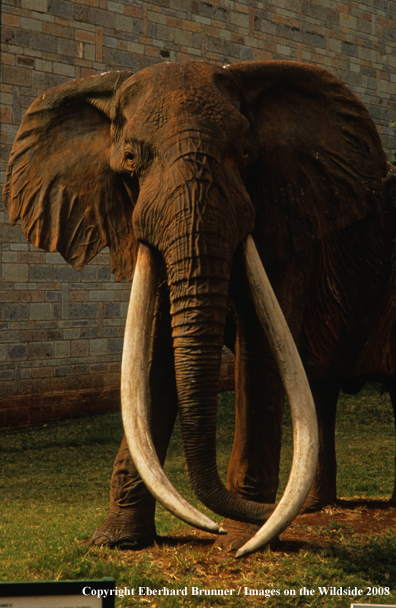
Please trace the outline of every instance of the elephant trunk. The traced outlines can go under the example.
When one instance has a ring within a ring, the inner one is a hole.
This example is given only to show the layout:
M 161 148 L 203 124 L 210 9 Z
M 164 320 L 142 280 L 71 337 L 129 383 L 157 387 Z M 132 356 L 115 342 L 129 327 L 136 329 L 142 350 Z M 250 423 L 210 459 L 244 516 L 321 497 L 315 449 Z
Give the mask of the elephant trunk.
M 170 251 L 164 251 L 170 294 L 176 377 L 178 395 L 180 423 L 183 450 L 190 484 L 196 496 L 210 509 L 220 515 L 242 521 L 259 523 L 265 521 L 273 510 L 274 505 L 265 505 L 243 499 L 228 491 L 219 478 L 216 460 L 216 424 L 222 348 L 228 301 L 229 280 L 234 250 L 225 239 L 208 238 L 194 231 L 188 235 L 183 234 L 178 240 L 173 242 Z M 215 219 L 211 210 L 213 223 L 219 225 L 220 218 Z

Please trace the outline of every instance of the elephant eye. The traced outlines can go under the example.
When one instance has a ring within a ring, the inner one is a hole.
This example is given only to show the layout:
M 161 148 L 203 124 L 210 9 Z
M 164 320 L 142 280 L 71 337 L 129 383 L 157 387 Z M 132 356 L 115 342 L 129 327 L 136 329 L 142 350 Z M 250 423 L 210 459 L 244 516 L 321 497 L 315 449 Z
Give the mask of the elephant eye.
M 252 147 L 250 144 L 246 144 L 243 148 L 242 153 L 244 159 L 248 159 L 251 155 L 252 151 Z
M 136 165 L 136 155 L 130 150 L 126 150 L 124 155 L 125 161 L 125 166 L 128 171 L 132 171 L 135 169 Z
M 127 142 L 124 148 L 124 158 L 123 171 L 128 174 L 140 177 L 148 168 L 153 157 L 153 153 L 151 148 L 146 142 L 136 141 Z

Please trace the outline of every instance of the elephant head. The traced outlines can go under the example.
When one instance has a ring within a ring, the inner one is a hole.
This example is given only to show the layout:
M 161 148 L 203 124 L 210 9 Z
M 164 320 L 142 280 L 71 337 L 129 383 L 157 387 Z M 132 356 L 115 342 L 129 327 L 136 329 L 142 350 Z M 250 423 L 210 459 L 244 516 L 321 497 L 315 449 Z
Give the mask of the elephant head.
M 220 529 L 183 502 L 164 475 L 153 448 L 147 425 L 147 363 L 158 272 L 165 274 L 169 290 L 176 375 L 183 446 L 189 480 L 197 496 L 212 510 L 225 516 L 246 521 L 263 521 L 269 516 L 269 506 L 245 501 L 225 490 L 217 474 L 215 447 L 215 420 L 221 356 L 232 265 L 243 250 L 255 300 L 281 370 L 296 418 L 296 460 L 287 491 L 276 511 L 247 552 L 281 531 L 295 517 L 309 490 L 315 470 L 315 429 L 314 408 L 293 342 L 283 342 L 287 331 L 277 310 L 275 322 L 262 301 L 271 292 L 249 234 L 253 234 L 264 263 L 286 259 L 336 229 L 342 228 L 374 211 L 387 168 L 380 140 L 366 109 L 342 83 L 321 68 L 281 61 L 238 64 L 223 68 L 203 62 L 155 65 L 135 74 L 121 72 L 104 74 L 59 86 L 38 98 L 26 113 L 11 155 L 4 195 L 12 223 L 20 219 L 26 237 L 37 246 L 59 253 L 78 269 L 108 244 L 117 279 L 134 277 L 124 348 L 122 379 L 124 422 L 132 456 L 147 486 L 170 510 L 190 523 L 215 532 Z M 130 399 L 136 404 L 137 412 L 129 413 Z

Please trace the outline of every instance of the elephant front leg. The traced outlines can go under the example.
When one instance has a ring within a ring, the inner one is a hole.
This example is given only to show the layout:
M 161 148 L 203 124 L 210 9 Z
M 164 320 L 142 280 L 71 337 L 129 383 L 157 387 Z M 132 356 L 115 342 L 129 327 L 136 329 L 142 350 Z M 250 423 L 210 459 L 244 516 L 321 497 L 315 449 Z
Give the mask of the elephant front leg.
M 156 537 L 155 520 L 155 499 L 147 489 L 136 468 L 129 451 L 125 435 L 115 460 L 111 479 L 109 512 L 105 520 L 92 535 L 90 542 L 95 545 L 133 549 L 140 549 L 153 543 Z M 169 306 L 166 294 L 161 294 L 157 301 L 152 348 L 150 359 L 150 422 L 152 437 L 161 465 L 164 463 L 177 412 L 177 402 L 173 350 L 170 329 Z
M 272 358 L 262 349 L 252 352 L 243 338 L 239 334 L 236 347 L 236 414 L 234 443 L 227 473 L 227 487 L 233 492 L 253 501 L 264 503 L 274 503 L 278 485 L 284 391 L 280 378 Z
M 154 519 L 155 507 L 155 501 L 142 481 L 131 457 L 127 443 L 124 435 L 114 463 L 110 488 L 110 508 L 107 517 L 94 533 L 91 539 L 93 545 L 117 547 L 124 549 L 137 549 L 153 544 L 156 535 Z
M 336 487 L 336 471 L 337 467 L 336 462 L 335 439 L 336 408 L 339 394 L 339 384 L 331 382 L 311 382 L 311 390 L 315 403 L 318 423 L 319 441 L 319 453 L 317 473 L 313 484 L 304 506 L 304 511 L 310 511 L 319 510 L 325 506 L 335 503 L 337 498 Z

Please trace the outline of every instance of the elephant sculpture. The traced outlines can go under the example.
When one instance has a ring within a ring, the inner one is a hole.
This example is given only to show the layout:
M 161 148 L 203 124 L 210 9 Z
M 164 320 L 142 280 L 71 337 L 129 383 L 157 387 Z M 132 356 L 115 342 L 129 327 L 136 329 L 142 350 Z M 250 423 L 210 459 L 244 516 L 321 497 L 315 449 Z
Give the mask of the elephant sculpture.
M 373 372 L 392 376 L 395 358 L 389 330 L 394 314 L 389 298 L 392 294 L 394 212 L 383 192 L 388 168 L 378 133 L 364 106 L 343 83 L 323 69 L 295 62 L 250 62 L 223 67 L 204 62 L 156 64 L 135 74 L 125 72 L 108 73 L 61 85 L 41 95 L 25 114 L 11 155 L 4 193 L 12 223 L 20 219 L 25 236 L 38 247 L 58 252 L 78 270 L 108 244 L 116 279 L 133 279 L 124 344 L 122 372 L 122 395 L 125 435 L 113 469 L 109 515 L 92 537 L 92 543 L 138 548 L 153 542 L 155 498 L 188 523 L 219 534 L 225 531 L 184 502 L 168 481 L 162 469 L 177 410 L 180 418 L 183 449 L 190 484 L 200 501 L 231 523 L 235 520 L 262 528 L 236 555 L 256 550 L 288 525 L 304 504 L 316 472 L 316 422 L 305 376 L 270 287 L 270 283 L 301 353 L 318 408 L 320 437 L 343 381 Z M 223 342 L 236 352 L 236 419 L 235 438 L 225 488 L 218 478 L 215 449 L 216 407 Z M 284 495 L 276 509 L 282 413 L 285 389 L 293 411 L 295 452 L 291 476 Z M 323 499 L 323 480 L 332 475 L 323 464 L 323 455 L 310 497 L 311 503 Z

